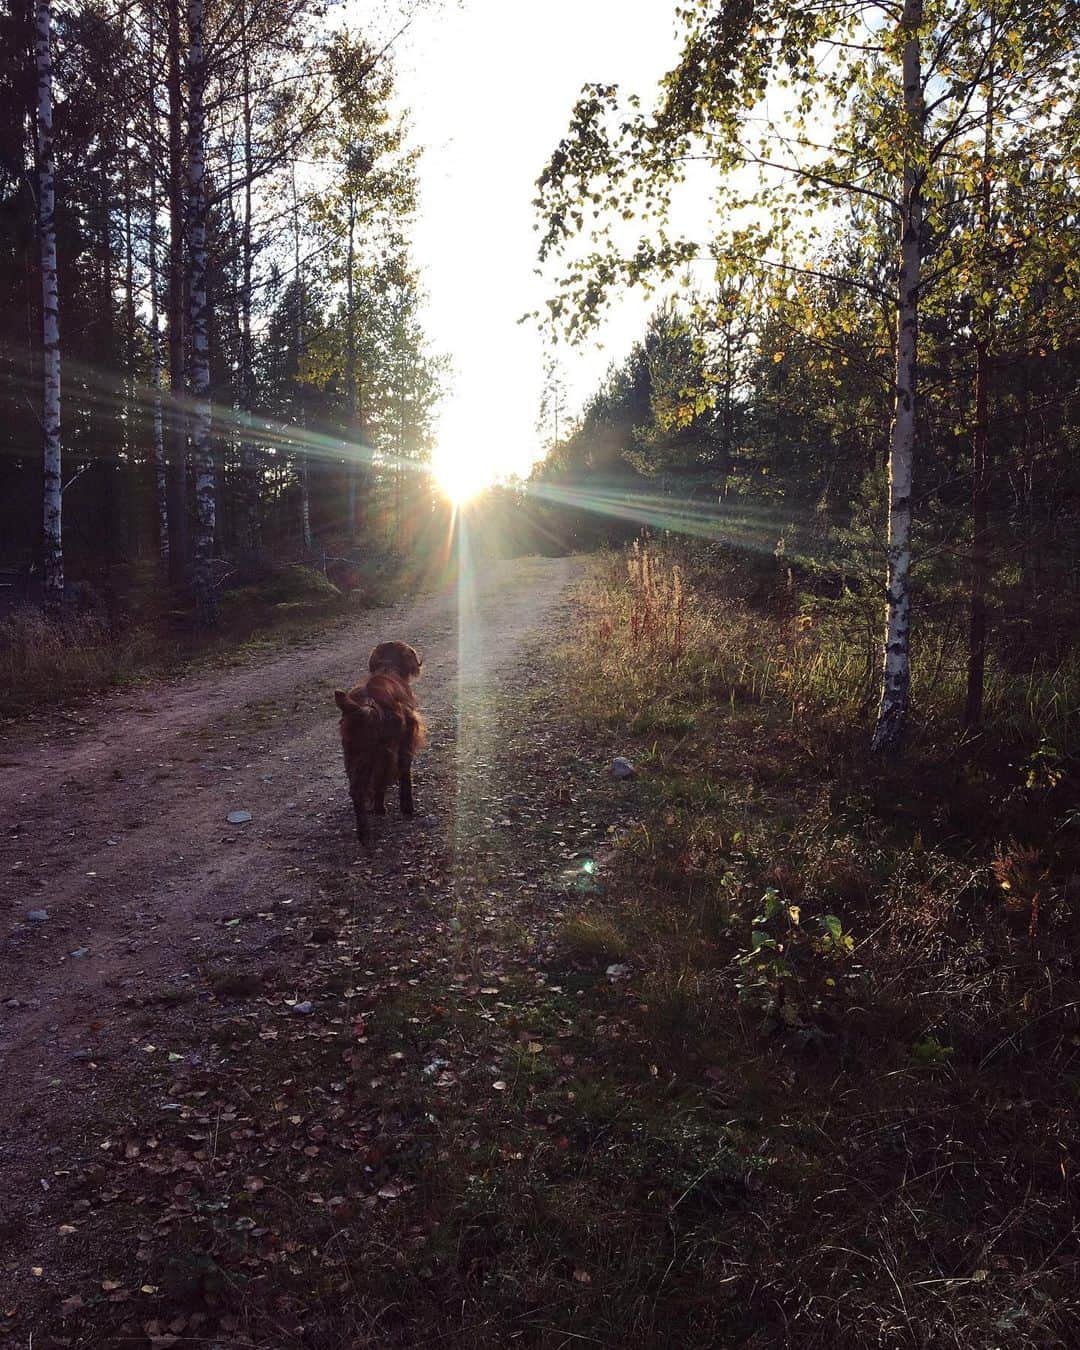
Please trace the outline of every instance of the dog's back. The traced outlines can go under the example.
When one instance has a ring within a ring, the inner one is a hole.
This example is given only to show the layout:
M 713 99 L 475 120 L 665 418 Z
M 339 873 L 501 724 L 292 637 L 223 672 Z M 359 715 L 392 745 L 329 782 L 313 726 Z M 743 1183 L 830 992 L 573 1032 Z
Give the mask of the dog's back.
M 378 668 L 348 691 L 335 690 L 335 700 L 341 713 L 340 728 L 345 766 L 356 816 L 357 832 L 361 841 L 367 841 L 367 807 L 380 814 L 385 811 L 384 798 L 386 787 L 395 780 L 400 784 L 402 812 L 413 814 L 411 766 L 413 756 L 422 746 L 427 735 L 409 681 L 420 670 L 420 660 L 412 648 L 403 643 L 386 643 L 373 651 L 370 665 Z M 385 662 L 376 658 L 389 648 Z
M 381 746 L 394 753 L 404 751 L 411 755 L 421 748 L 426 738 L 426 730 L 416 707 L 415 697 L 407 683 L 393 675 L 381 672 L 367 677 L 348 691 L 335 690 L 335 700 L 342 714 L 341 723 L 342 740 L 348 755 L 350 747 L 372 749 Z

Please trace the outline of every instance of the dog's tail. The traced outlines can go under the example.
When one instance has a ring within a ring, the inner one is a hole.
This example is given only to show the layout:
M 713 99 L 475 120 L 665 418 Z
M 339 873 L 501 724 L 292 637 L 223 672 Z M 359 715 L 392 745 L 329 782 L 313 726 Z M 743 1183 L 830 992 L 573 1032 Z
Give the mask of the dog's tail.
M 415 710 L 411 710 L 407 717 L 409 741 L 410 741 L 409 750 L 414 754 L 424 746 L 427 740 L 427 728 L 422 718 Z
M 335 702 L 343 714 L 363 717 L 380 716 L 380 710 L 375 701 L 368 696 L 355 696 L 350 692 L 335 690 L 334 694 Z

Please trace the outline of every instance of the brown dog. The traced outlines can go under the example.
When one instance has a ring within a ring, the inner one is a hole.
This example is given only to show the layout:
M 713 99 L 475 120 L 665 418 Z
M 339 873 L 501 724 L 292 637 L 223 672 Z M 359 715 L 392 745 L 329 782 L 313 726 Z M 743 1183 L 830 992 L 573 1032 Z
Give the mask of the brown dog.
M 395 780 L 399 783 L 402 814 L 414 814 L 411 773 L 412 759 L 424 743 L 425 731 L 410 683 L 420 672 L 422 661 L 414 649 L 402 641 L 380 643 L 370 655 L 368 677 L 348 691 L 335 690 L 335 700 L 342 714 L 340 725 L 344 757 L 359 841 L 368 843 L 369 834 L 366 810 L 385 815 L 385 794 L 387 786 Z

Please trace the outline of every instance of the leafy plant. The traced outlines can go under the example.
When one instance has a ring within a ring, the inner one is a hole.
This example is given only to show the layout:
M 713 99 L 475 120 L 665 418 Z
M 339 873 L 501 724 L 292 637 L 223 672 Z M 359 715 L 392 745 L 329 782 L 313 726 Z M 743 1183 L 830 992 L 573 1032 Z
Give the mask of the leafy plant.
M 932 1034 L 928 1034 L 913 1044 L 911 1052 L 912 1057 L 917 1063 L 932 1067 L 941 1065 L 947 1062 L 954 1053 L 952 1046 L 944 1045 Z
M 801 1025 L 807 1013 L 819 1007 L 825 992 L 835 989 L 835 978 L 823 964 L 846 960 L 854 950 L 854 938 L 845 931 L 839 918 L 831 914 L 816 916 L 804 923 L 800 906 L 786 902 L 777 889 L 771 887 L 763 894 L 760 911 L 752 920 L 749 946 L 735 957 L 742 972 L 736 982 L 740 997 L 762 1009 L 768 1024 L 774 1018 L 789 1026 Z

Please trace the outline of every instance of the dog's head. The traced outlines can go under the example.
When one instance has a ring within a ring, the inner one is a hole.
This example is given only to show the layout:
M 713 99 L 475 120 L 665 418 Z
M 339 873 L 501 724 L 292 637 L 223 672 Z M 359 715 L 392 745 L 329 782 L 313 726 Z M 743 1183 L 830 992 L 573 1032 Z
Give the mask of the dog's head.
M 378 644 L 372 652 L 369 659 L 369 673 L 392 673 L 407 681 L 419 675 L 422 665 L 422 659 L 413 647 L 402 641 L 396 640 Z

